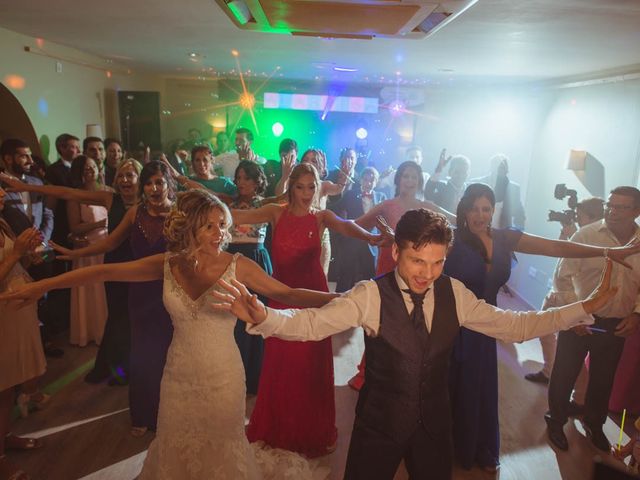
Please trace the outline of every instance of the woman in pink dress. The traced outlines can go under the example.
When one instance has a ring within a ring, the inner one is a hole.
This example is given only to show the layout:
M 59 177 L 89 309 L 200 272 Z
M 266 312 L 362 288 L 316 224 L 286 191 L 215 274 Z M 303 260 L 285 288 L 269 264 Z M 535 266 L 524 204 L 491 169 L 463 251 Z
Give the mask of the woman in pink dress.
M 393 230 L 404 213 L 410 210 L 422 208 L 437 211 L 444 214 L 452 221 L 455 217 L 451 214 L 430 201 L 423 201 L 417 198 L 423 194 L 424 182 L 421 166 L 412 161 L 406 161 L 399 165 L 394 177 L 395 197 L 385 201 L 375 206 L 364 215 L 355 221 L 356 223 L 366 229 L 372 229 L 376 224 L 376 218 L 381 215 Z M 391 253 L 392 247 L 388 246 L 379 248 L 376 270 L 376 275 L 382 275 L 394 269 L 396 265 Z M 359 391 L 364 383 L 365 360 L 364 355 L 358 367 L 358 371 L 355 376 L 350 379 L 348 383 L 353 389 Z
M 75 287 L 71 291 L 70 314 L 70 344 L 85 346 L 93 340 L 98 346 L 101 342 L 107 317 L 107 307 L 104 283 L 94 283 Z M 108 211 L 104 206 L 83 204 L 73 201 L 67 201 L 67 214 L 75 248 L 91 245 L 107 237 L 107 223 Z M 98 182 L 98 168 L 94 160 L 81 154 L 73 160 L 70 174 L 73 187 L 91 191 L 95 191 L 104 188 Z M 104 255 L 102 254 L 87 257 L 74 259 L 72 263 L 73 270 L 87 266 L 102 264 Z
M 313 457 L 322 456 L 334 450 L 336 441 L 333 362 L 331 338 L 316 342 L 290 342 L 272 338 L 265 340 L 265 349 L 257 399 L 247 433 L 250 442 L 262 441 L 272 447 L 285 449 Z M 377 244 L 382 238 L 371 234 L 351 221 L 344 220 L 327 210 L 315 210 L 314 205 L 321 186 L 317 171 L 312 165 L 300 164 L 294 168 L 289 179 L 288 204 L 282 205 L 272 204 L 253 210 L 232 210 L 234 222 L 240 224 L 270 222 L 274 227 L 272 247 L 273 277 L 290 287 L 328 291 L 326 279 L 320 261 L 322 232 L 327 228 L 342 234 Z M 289 308 L 294 306 L 271 301 L 270 306 L 277 308 Z

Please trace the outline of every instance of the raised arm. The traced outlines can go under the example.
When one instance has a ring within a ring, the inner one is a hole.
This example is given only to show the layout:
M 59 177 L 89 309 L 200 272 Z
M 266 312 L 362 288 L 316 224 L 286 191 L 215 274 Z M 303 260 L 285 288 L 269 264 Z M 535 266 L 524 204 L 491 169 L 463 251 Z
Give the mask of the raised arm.
M 369 232 L 352 220 L 347 220 L 337 216 L 332 210 L 323 210 L 320 214 L 322 218 L 323 225 L 331 230 L 346 236 L 352 237 L 372 244 L 379 240 L 380 235 L 374 235 Z
M 623 261 L 628 255 L 640 253 L 640 241 L 623 247 L 618 247 L 608 248 L 577 243 L 570 241 L 549 239 L 525 233 L 523 233 L 515 248 L 517 252 L 554 257 L 577 258 L 582 258 L 602 256 L 608 255 L 613 260 L 626 266 L 630 266 Z
M 279 195 L 270 197 L 263 198 L 260 202 L 261 206 L 264 206 L 270 204 L 277 204 L 282 205 L 288 203 L 288 197 L 286 193 L 284 193 Z
M 342 194 L 346 187 L 346 183 L 335 183 L 329 180 L 323 180 L 321 186 L 320 196 L 333 196 Z
M 289 178 L 292 171 L 295 166 L 296 160 L 296 156 L 292 154 L 287 154 L 281 157 L 281 177 L 277 183 L 274 192 L 276 196 L 283 195 L 287 189 L 288 183 Z
M 523 312 L 503 310 L 488 304 L 483 300 L 478 299 L 458 281 L 454 288 L 456 295 L 456 307 L 460 324 L 465 327 L 481 333 L 508 341 L 521 341 L 549 334 L 559 330 L 565 330 L 575 326 L 593 324 L 593 319 L 590 315 L 596 312 L 604 306 L 612 299 L 618 288 L 611 288 L 612 261 L 608 258 L 603 272 L 600 283 L 586 300 L 558 308 L 552 308 L 543 312 L 531 311 Z
M 103 206 L 108 209 L 112 206 L 114 192 L 105 190 L 97 191 L 89 191 L 67 187 L 52 185 L 38 185 L 28 184 L 5 174 L 0 174 L 0 181 L 7 184 L 11 191 L 22 192 L 32 192 L 39 193 L 48 197 L 59 198 L 64 200 L 87 204 L 98 205 Z
M 424 208 L 428 209 L 441 214 L 445 216 L 452 224 L 456 225 L 456 215 L 446 210 L 432 202 L 428 200 L 421 202 Z
M 354 221 L 356 224 L 363 228 L 367 230 L 373 229 L 376 225 L 378 216 L 384 217 L 383 206 L 384 202 L 378 204 L 373 207 L 366 213 Z
M 220 284 L 228 293 L 213 292 L 214 301 L 213 308 L 229 311 L 242 320 L 252 325 L 246 330 L 250 333 L 262 335 L 264 337 L 274 336 L 287 340 L 320 340 L 348 329 L 361 326 L 367 330 L 379 315 L 379 305 L 376 309 L 376 302 L 372 295 L 377 295 L 377 287 L 366 282 L 356 285 L 353 289 L 320 308 L 314 308 L 279 310 L 268 309 L 237 280 L 232 280 L 232 286 L 221 280 Z
M 61 254 L 60 259 L 65 260 L 110 252 L 116 248 L 129 237 L 130 231 L 135 219 L 136 212 L 138 207 L 136 206 L 129 209 L 120 223 L 106 238 L 86 247 L 71 250 L 51 242 L 50 243 L 59 254 Z
M 132 282 L 142 282 L 155 280 L 163 278 L 164 254 L 159 254 L 131 262 L 96 265 L 77 269 L 63 274 L 36 282 L 25 284 L 12 292 L 0 294 L 0 302 L 7 302 L 19 308 L 38 299 L 48 291 L 58 289 L 69 288 L 86 284 L 111 281 Z
M 319 307 L 324 305 L 339 295 L 306 289 L 294 288 L 289 287 L 281 282 L 268 275 L 253 261 L 245 257 L 239 257 L 237 265 L 236 276 L 238 280 L 246 285 L 252 290 L 262 295 L 282 303 L 302 307 Z
M 231 209 L 234 224 L 251 224 L 270 223 L 274 224 L 277 217 L 283 207 L 273 204 L 269 204 L 256 209 L 249 209 L 245 210 L 239 209 Z

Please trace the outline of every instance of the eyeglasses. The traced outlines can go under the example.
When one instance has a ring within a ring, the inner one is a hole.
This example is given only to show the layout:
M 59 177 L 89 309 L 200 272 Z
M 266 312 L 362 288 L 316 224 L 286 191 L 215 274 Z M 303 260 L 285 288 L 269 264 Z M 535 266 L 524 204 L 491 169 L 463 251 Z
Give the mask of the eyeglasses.
M 606 202 L 604 205 L 606 209 L 611 210 L 628 211 L 635 207 L 629 205 L 611 204 L 610 202 Z

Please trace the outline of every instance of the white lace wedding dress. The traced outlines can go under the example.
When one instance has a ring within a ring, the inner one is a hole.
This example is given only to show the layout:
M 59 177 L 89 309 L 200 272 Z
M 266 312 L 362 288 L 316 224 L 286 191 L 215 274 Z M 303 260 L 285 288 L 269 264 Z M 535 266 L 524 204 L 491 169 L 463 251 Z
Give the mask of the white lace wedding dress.
M 169 349 L 162 379 L 156 439 L 151 443 L 139 480 L 160 480 L 213 479 L 220 480 L 289 479 L 294 480 L 327 478 L 328 468 L 313 468 L 306 458 L 292 452 L 249 444 L 246 438 L 244 426 L 245 410 L 245 375 L 240 354 L 232 335 L 237 318 L 225 312 L 213 310 L 209 304 L 213 301 L 209 295 L 211 290 L 218 287 L 214 285 L 194 301 L 187 295 L 174 278 L 169 264 L 170 254 L 165 254 L 163 303 L 171 316 L 174 327 L 173 339 Z M 222 277 L 228 281 L 235 276 L 236 254 Z

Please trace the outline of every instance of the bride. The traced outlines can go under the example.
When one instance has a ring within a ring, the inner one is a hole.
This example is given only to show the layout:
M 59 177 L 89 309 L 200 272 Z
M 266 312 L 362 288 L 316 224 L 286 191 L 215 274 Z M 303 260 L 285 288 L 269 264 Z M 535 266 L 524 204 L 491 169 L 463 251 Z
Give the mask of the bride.
M 228 241 L 231 218 L 228 208 L 213 194 L 205 190 L 193 190 L 181 194 L 166 220 L 165 231 L 168 252 L 127 263 L 98 265 L 80 269 L 55 277 L 28 284 L 16 291 L 0 295 L 0 300 L 21 305 L 35 300 L 49 290 L 79 285 L 89 280 L 142 282 L 164 278 L 163 301 L 172 318 L 174 333 L 162 379 L 157 434 L 149 449 L 140 479 L 302 479 L 323 476 L 329 472 L 313 471 L 306 459 L 294 453 L 247 443 L 244 429 L 245 407 L 245 378 L 240 355 L 233 336 L 236 319 L 231 313 L 213 310 L 208 302 L 209 294 L 218 289 L 217 281 L 236 279 L 258 293 L 283 303 L 309 307 L 324 305 L 337 295 L 302 289 L 293 289 L 268 276 L 256 263 L 238 254 L 232 255 L 223 251 Z

